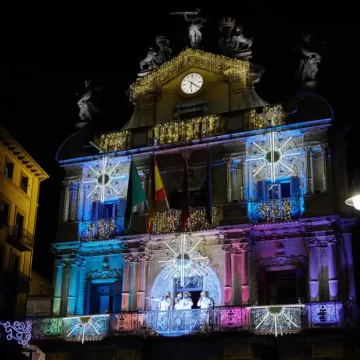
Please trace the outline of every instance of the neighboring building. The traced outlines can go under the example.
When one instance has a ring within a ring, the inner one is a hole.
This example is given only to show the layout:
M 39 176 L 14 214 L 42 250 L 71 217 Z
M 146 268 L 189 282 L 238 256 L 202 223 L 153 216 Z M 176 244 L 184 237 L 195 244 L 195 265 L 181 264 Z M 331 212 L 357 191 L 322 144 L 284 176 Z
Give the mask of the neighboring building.
M 10 134 L 0 127 L 0 325 L 1 339 L 6 340 L 5 330 L 1 324 L 5 321 L 9 321 L 25 319 L 26 305 L 30 287 L 31 272 L 34 244 L 34 240 L 40 184 L 44 180 L 48 178 L 47 174 Z
M 357 322 L 352 252 L 352 228 L 355 223 L 344 203 L 347 196 L 347 188 L 343 136 L 332 130 L 333 113 L 329 103 L 313 93 L 302 93 L 295 100 L 292 112 L 285 113 L 280 105 L 269 105 L 256 94 L 253 84 L 260 79 L 250 63 L 196 50 L 187 49 L 154 72 L 147 74 L 130 87 L 130 97 L 136 108 L 132 118 L 121 131 L 94 136 L 95 147 L 86 146 L 86 133 L 81 131 L 67 139 L 58 151 L 57 160 L 65 172 L 57 242 L 52 245 L 57 257 L 54 266 L 53 316 L 34 319 L 33 341 L 52 359 L 76 359 L 81 352 L 84 358 L 121 359 L 125 358 L 164 359 L 251 359 L 276 358 L 279 351 L 284 358 L 340 357 L 356 358 L 355 350 L 346 344 Z M 154 179 L 154 155 L 156 158 L 171 210 L 171 217 L 164 203 L 159 204 L 152 234 L 146 232 L 147 206 L 138 205 L 132 217 L 131 232 L 124 233 L 124 216 L 129 175 L 130 159 L 134 160 L 149 201 Z M 190 292 L 194 304 L 191 310 L 174 310 L 172 301 L 169 311 L 161 298 L 167 291 L 173 299 L 179 293 Z M 183 233 L 181 226 L 184 181 L 187 177 L 190 196 L 190 229 Z M 207 291 L 213 306 L 199 309 L 197 303 L 202 291 Z M 206 211 L 210 194 L 212 198 L 212 224 Z M 210 153 L 212 181 L 208 181 L 208 157 Z M 188 156 L 187 176 L 184 170 L 184 158 Z M 293 334 L 278 340 L 278 335 Z M 96 146 L 104 151 L 97 154 Z
M 42 315 L 43 316 L 50 316 L 52 312 L 52 303 L 53 287 L 51 282 L 36 271 L 32 271 L 31 281 L 30 286 L 30 292 L 28 297 L 27 304 L 26 315 L 31 316 L 35 315 L 36 316 Z

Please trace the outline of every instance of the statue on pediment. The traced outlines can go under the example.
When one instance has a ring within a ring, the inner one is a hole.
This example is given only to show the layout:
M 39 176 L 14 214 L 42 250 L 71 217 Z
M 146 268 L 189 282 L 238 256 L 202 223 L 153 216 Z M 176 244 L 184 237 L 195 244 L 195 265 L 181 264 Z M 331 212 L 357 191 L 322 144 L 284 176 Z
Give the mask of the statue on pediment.
M 138 74 L 139 78 L 143 77 L 152 71 L 158 68 L 165 63 L 170 60 L 172 52 L 170 45 L 170 41 L 163 35 L 160 35 L 155 38 L 155 41 L 158 47 L 158 51 L 152 46 L 150 46 L 146 57 L 140 61 L 140 66 L 141 72 Z
M 299 52 L 301 57 L 297 72 L 295 76 L 299 79 L 302 84 L 303 85 L 310 88 L 314 88 L 317 86 L 318 80 L 319 65 L 322 61 L 322 57 L 320 54 L 320 49 L 319 45 L 312 40 L 312 34 L 307 34 L 302 37 L 302 43 L 294 49 Z
M 174 12 L 169 15 L 180 15 L 184 16 L 186 22 L 190 24 L 188 28 L 188 35 L 190 42 L 191 49 L 192 48 L 198 48 L 202 41 L 202 34 L 201 30 L 203 26 L 203 25 L 207 20 L 200 15 L 199 14 L 201 13 L 201 9 L 197 8 L 195 11 L 189 12 Z
M 252 56 L 252 52 L 251 47 L 253 43 L 253 39 L 246 37 L 241 26 L 235 26 L 235 20 L 228 17 L 221 20 L 219 25 L 220 31 L 222 35 L 218 42 L 221 52 L 225 55 L 230 57 L 234 57 L 243 60 L 249 60 Z
M 92 81 L 87 79 L 85 83 L 83 94 L 77 103 L 79 108 L 79 112 L 80 122 L 76 123 L 76 127 L 81 128 L 87 125 L 100 113 L 100 109 L 95 105 L 94 96 L 96 91 L 101 91 L 102 89 L 101 87 L 97 87 L 93 86 Z M 79 95 L 80 93 L 76 94 Z

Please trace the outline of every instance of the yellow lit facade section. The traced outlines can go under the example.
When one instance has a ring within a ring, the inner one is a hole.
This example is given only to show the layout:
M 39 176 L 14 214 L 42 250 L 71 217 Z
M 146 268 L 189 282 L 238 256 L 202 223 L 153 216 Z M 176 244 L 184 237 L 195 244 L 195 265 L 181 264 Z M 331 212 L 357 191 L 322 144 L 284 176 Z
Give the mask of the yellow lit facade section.
M 251 92 L 253 81 L 251 74 L 250 63 L 246 61 L 237 60 L 192 49 L 187 49 L 164 65 L 147 75 L 130 86 L 131 99 L 135 106 L 134 124 L 138 127 L 151 126 L 208 115 L 214 115 L 244 108 L 246 95 Z M 180 88 L 183 78 L 194 73 L 199 74 L 204 81 L 198 92 L 186 93 Z
M 48 178 L 47 174 L 9 133 L 0 127 L 0 285 L 0 315 L 6 315 L 6 319 L 10 317 L 22 317 L 25 313 L 27 297 L 30 283 L 35 231 L 40 186 L 40 182 Z

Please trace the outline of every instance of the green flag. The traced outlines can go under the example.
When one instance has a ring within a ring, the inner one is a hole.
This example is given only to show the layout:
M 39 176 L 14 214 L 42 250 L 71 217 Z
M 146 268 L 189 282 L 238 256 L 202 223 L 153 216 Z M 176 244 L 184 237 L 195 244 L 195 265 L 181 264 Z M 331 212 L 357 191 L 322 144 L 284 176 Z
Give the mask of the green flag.
M 131 162 L 129 173 L 129 178 L 127 194 L 125 214 L 124 223 L 124 227 L 125 233 L 129 233 L 131 226 L 131 219 L 133 207 L 145 201 L 147 201 L 145 193 L 143 188 L 141 182 L 140 178 L 133 160 Z

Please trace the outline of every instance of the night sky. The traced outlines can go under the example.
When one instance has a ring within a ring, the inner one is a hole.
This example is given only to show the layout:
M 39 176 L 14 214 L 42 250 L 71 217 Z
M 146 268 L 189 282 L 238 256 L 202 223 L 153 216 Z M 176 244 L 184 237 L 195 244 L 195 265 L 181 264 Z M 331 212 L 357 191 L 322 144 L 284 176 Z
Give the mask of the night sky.
M 41 187 L 34 259 L 34 269 L 51 278 L 52 262 L 49 244 L 55 240 L 61 172 L 55 160 L 55 154 L 62 141 L 73 132 L 78 118 L 77 93 L 82 90 L 84 79 L 91 78 L 104 88 L 102 96 L 102 131 L 119 130 L 131 116 L 132 106 L 124 91 L 136 80 L 140 59 L 145 57 L 149 44 L 153 44 L 156 34 L 168 35 L 175 55 L 187 45 L 187 33 L 184 19 L 180 16 L 169 16 L 170 11 L 191 11 L 200 6 L 208 21 L 204 28 L 204 41 L 208 50 L 215 49 L 219 35 L 218 22 L 223 16 L 236 18 L 238 24 L 242 24 L 246 33 L 254 37 L 253 62 L 265 66 L 266 73 L 256 88 L 260 97 L 271 103 L 280 102 L 296 94 L 296 86 L 293 80 L 296 62 L 293 49 L 303 31 L 312 31 L 320 42 L 325 41 L 324 59 L 320 69 L 321 86 L 318 92 L 327 98 L 334 107 L 337 125 L 343 128 L 359 120 L 354 118 L 355 80 L 358 57 L 351 54 L 354 33 L 357 26 L 341 15 L 339 9 L 316 9 L 315 4 L 294 3 L 295 8 L 262 7 L 260 1 L 248 6 L 245 1 L 232 8 L 206 8 L 196 3 L 169 6 L 165 7 L 156 3 L 140 4 L 126 4 L 126 9 L 111 8 L 87 9 L 75 19 L 49 16 L 46 25 L 35 24 L 30 32 L 25 31 L 16 46 L 17 52 L 12 65 L 2 66 L 0 84 L 1 123 L 51 176 Z M 330 11 L 340 13 L 335 24 L 328 15 Z

